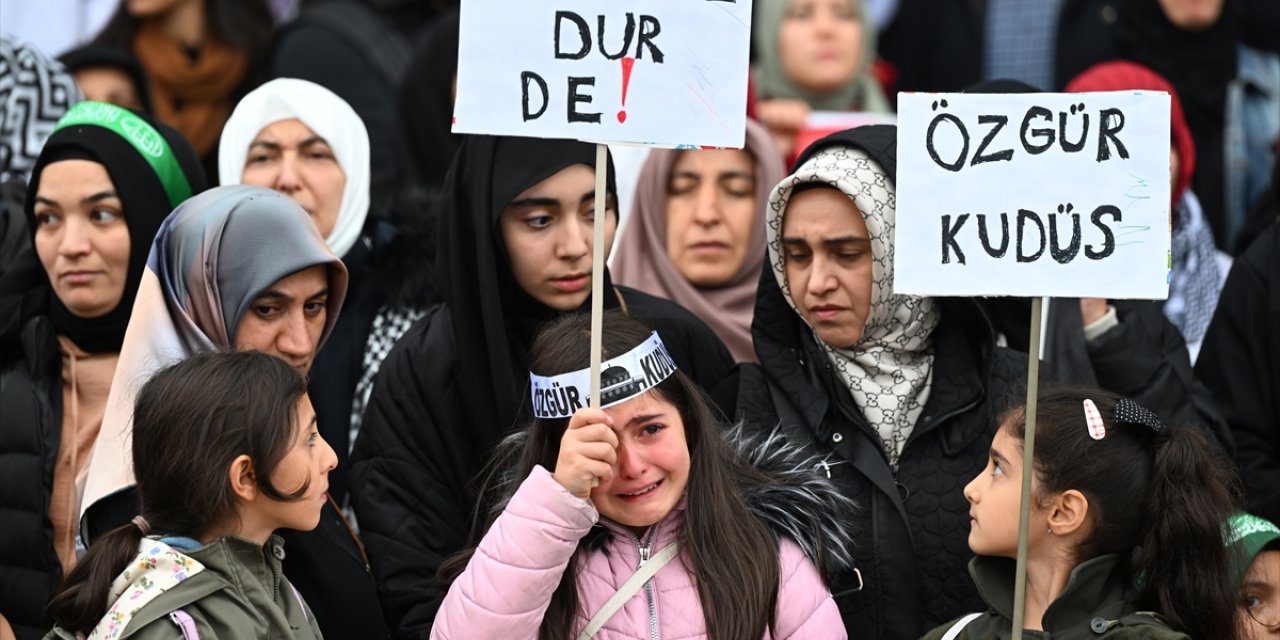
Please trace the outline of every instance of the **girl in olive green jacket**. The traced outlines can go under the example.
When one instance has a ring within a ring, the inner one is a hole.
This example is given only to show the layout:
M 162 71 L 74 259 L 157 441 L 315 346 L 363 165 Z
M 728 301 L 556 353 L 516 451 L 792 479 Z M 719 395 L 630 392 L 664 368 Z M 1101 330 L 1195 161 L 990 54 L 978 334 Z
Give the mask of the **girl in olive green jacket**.
M 319 437 L 303 375 L 282 360 L 259 352 L 209 352 L 199 353 L 155 375 L 142 388 L 136 399 L 132 447 L 141 513 L 131 523 L 103 535 L 69 574 L 48 606 L 48 615 L 56 626 L 47 638 L 133 639 L 168 638 L 284 638 L 319 639 L 321 635 L 306 604 L 281 573 L 282 541 L 272 533 L 281 526 L 308 531 L 318 524 L 328 484 L 327 474 L 336 464 L 336 453 Z
M 1165 426 L 1157 416 L 1136 403 L 1097 389 L 1062 389 L 1039 397 L 1028 540 L 1024 637 L 1063 640 L 1111 638 L 1174 640 L 1228 640 L 1238 636 L 1222 524 L 1232 510 L 1234 477 L 1205 438 L 1191 429 Z M 991 445 L 988 467 L 964 488 L 971 514 L 970 548 L 976 553 L 969 570 L 990 610 L 961 618 L 927 633 L 925 640 L 997 640 L 1011 637 L 1025 423 L 1024 406 L 1007 413 Z

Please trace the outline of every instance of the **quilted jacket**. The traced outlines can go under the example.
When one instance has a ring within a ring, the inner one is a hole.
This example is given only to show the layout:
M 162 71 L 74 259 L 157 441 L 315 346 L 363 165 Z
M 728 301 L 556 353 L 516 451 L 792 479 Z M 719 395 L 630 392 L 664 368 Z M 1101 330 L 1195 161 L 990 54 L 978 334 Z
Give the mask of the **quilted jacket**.
M 714 394 L 727 414 L 758 430 L 784 429 L 788 436 L 831 458 L 829 472 L 836 485 L 863 508 L 855 522 L 854 559 L 858 572 L 827 576 L 850 636 L 879 640 L 916 640 L 931 628 L 984 605 L 967 573 L 969 518 L 963 487 L 983 469 L 1001 411 L 1021 399 L 1027 362 L 1010 351 L 996 347 L 990 323 L 970 299 L 939 299 L 941 319 L 932 337 L 935 356 L 930 397 L 902 451 L 896 471 L 887 461 L 878 436 L 835 373 L 812 332 L 788 304 L 766 263 L 758 294 L 752 332 L 760 365 L 745 365 Z M 812 145 L 797 162 L 797 167 L 824 145 L 858 146 L 867 152 L 891 175 L 896 175 L 896 130 L 892 127 L 874 126 L 836 133 Z
M 546 607 L 568 563 L 600 517 L 591 503 L 569 494 L 546 469 L 539 467 L 524 481 L 486 535 L 464 572 L 453 582 L 435 621 L 430 637 L 441 639 L 479 638 L 536 639 Z M 681 556 L 675 557 L 625 603 L 595 637 L 601 639 L 706 638 L 702 611 L 695 583 Z M 603 521 L 609 533 L 602 548 L 583 549 L 577 582 L 581 611 L 574 624 L 575 635 L 647 558 L 674 542 L 683 520 L 683 501 L 664 520 L 650 527 L 641 538 L 613 522 Z M 810 638 L 828 640 L 846 637 L 837 609 L 818 571 L 794 542 L 782 537 L 779 550 L 780 580 L 773 630 L 766 638 Z

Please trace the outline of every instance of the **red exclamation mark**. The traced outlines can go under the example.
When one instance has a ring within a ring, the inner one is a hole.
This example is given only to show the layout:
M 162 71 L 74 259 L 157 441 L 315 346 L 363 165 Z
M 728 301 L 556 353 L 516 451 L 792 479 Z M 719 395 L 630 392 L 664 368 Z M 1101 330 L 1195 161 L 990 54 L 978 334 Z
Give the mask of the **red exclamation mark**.
M 631 57 L 625 57 L 621 59 L 622 69 L 622 91 L 621 98 L 623 109 L 617 113 L 617 118 L 619 123 L 625 123 L 627 115 L 625 109 L 630 78 L 635 59 Z

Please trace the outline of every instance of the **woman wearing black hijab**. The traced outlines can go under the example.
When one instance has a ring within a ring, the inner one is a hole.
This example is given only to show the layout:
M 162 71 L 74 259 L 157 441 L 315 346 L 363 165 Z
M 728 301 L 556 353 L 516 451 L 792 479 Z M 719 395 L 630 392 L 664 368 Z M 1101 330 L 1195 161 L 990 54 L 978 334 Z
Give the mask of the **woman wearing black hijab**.
M 379 586 L 383 609 L 396 637 L 427 637 L 442 596 L 435 575 L 441 561 L 466 545 L 475 495 L 473 484 L 496 442 L 532 418 L 527 386 L 527 350 L 540 327 L 566 312 L 589 308 L 595 167 L 595 146 L 571 141 L 469 136 L 462 142 L 444 186 L 437 264 L 444 301 L 401 338 L 379 373 L 351 460 L 352 496 L 361 530 Z M 706 388 L 724 377 L 733 362 L 723 344 L 706 325 L 677 304 L 609 283 L 606 270 L 604 307 L 621 309 L 657 329 L 679 367 Z M 609 243 L 618 220 L 613 173 L 609 166 L 606 238 Z
M 44 606 L 54 586 L 75 562 L 79 496 L 77 486 L 102 420 L 111 380 L 151 244 L 159 226 L 174 206 L 205 187 L 205 178 L 194 150 L 176 131 L 152 119 L 106 103 L 82 102 L 64 116 L 46 143 L 34 167 L 25 207 L 33 251 L 0 281 L 0 413 L 5 419 L 0 443 L 0 511 L 7 513 L 0 535 L 0 573 L 14 578 L 0 582 L 0 614 L 11 624 L 18 638 L 40 638 Z

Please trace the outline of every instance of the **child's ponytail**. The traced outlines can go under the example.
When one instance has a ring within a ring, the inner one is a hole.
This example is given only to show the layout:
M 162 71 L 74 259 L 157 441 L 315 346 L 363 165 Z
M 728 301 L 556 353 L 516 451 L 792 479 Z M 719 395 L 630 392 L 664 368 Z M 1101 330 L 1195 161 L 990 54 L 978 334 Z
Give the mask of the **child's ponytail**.
M 1218 447 L 1192 428 L 1166 425 L 1139 404 L 1098 388 L 1064 388 L 1043 393 L 1038 400 L 1035 469 L 1041 496 L 1072 490 L 1081 491 L 1088 498 L 1091 530 L 1074 551 L 1078 563 L 1106 554 L 1118 554 L 1128 560 L 1128 583 L 1135 589 L 1130 600 L 1141 610 L 1158 611 L 1173 628 L 1196 638 L 1235 639 L 1234 587 L 1230 583 L 1223 528 L 1237 501 L 1236 477 Z M 1012 436 L 1024 439 L 1025 414 L 1016 409 L 1005 417 Z
M 196 354 L 155 374 L 140 390 L 133 411 L 132 460 L 141 462 L 134 466 L 141 516 L 99 538 L 61 583 L 45 612 L 49 621 L 67 631 L 89 634 L 111 606 L 109 587 L 137 555 L 142 537 L 151 534 L 202 539 L 204 534 L 237 519 L 236 498 L 228 480 L 228 470 L 239 455 L 250 456 L 260 492 L 279 501 L 292 498 L 272 486 L 270 478 L 297 438 L 297 404 L 307 389 L 304 377 L 286 362 L 265 353 L 208 351 Z
M 1158 610 L 1171 625 L 1186 632 L 1193 638 L 1236 638 L 1235 591 L 1229 580 L 1229 554 L 1224 537 L 1224 525 L 1231 513 L 1235 498 L 1234 474 L 1223 465 L 1214 448 L 1199 432 L 1183 427 L 1171 427 L 1155 441 L 1154 458 L 1144 517 L 1144 535 L 1133 561 L 1133 571 L 1140 585 L 1136 603 L 1140 608 Z
M 62 582 L 45 610 L 46 622 L 79 634 L 88 635 L 100 621 L 110 604 L 108 597 L 110 586 L 136 556 L 144 533 L 138 524 L 131 523 L 106 533 L 92 545 Z

